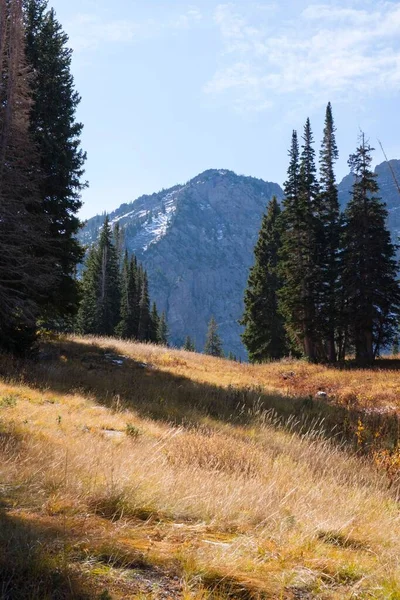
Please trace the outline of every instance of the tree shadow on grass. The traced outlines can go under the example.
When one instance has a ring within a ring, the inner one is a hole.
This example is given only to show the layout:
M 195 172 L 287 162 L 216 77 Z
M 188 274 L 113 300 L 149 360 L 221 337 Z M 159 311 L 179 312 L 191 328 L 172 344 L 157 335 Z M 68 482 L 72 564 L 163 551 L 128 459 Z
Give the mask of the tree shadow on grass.
M 141 416 L 180 425 L 197 426 L 207 424 L 212 420 L 241 425 L 251 425 L 265 418 L 273 425 L 301 433 L 313 432 L 348 444 L 358 451 L 367 451 L 378 442 L 382 447 L 394 448 L 399 440 L 400 420 L 396 412 L 388 413 L 338 405 L 323 399 L 309 397 L 295 397 L 277 393 L 267 393 L 260 387 L 221 386 L 199 382 L 137 362 L 130 358 L 116 356 L 111 341 L 109 349 L 101 348 L 94 343 L 90 345 L 70 340 L 48 345 L 43 352 L 42 359 L 37 361 L 11 362 L 9 358 L 0 363 L 0 375 L 13 379 L 22 378 L 23 382 L 35 388 L 65 394 L 76 392 L 89 395 L 98 403 L 113 409 L 132 409 Z M 363 428 L 361 444 L 359 432 L 360 422 Z
M 98 597 L 84 581 L 63 564 L 59 552 L 62 534 L 59 529 L 49 527 L 45 529 L 35 524 L 24 521 L 19 515 L 10 515 L 6 502 L 0 499 L 0 600 L 92 600 Z

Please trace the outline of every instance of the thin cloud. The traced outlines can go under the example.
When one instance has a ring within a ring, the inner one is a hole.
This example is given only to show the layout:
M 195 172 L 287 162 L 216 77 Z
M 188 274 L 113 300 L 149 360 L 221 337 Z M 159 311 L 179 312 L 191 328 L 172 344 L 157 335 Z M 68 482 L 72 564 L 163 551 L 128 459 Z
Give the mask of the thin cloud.
M 198 24 L 202 19 L 202 13 L 195 7 L 189 7 L 186 12 L 172 16 L 166 21 L 151 20 L 140 22 L 121 19 L 109 21 L 92 14 L 79 14 L 67 24 L 66 28 L 69 32 L 70 44 L 76 52 L 80 52 L 95 49 L 104 44 L 129 44 L 136 41 L 154 39 L 169 30 L 186 30 Z
M 232 4 L 222 4 L 217 7 L 214 17 L 223 45 L 221 59 L 224 63 L 205 86 L 205 92 L 209 94 L 231 93 L 237 106 L 243 106 L 245 95 L 250 110 L 268 109 L 271 104 L 271 91 L 275 100 L 281 96 L 301 93 L 313 103 L 325 102 L 327 97 L 333 100 L 347 100 L 363 94 L 391 93 L 400 89 L 400 7 L 397 3 L 375 2 L 371 10 L 353 8 L 351 3 L 345 1 L 341 7 L 332 7 L 325 4 L 312 4 L 299 13 L 296 20 L 286 21 L 282 18 L 256 25 L 243 14 L 239 14 Z

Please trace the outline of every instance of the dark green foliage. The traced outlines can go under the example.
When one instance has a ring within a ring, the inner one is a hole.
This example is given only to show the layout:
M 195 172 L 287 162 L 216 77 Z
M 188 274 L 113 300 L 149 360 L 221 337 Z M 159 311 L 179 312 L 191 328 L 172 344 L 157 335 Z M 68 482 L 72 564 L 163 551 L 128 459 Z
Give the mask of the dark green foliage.
M 183 349 L 190 352 L 194 352 L 196 351 L 195 344 L 194 340 L 189 336 L 187 336 L 184 343 Z
M 98 311 L 99 286 L 100 272 L 99 251 L 94 245 L 89 251 L 86 261 L 81 283 L 81 301 L 78 312 L 77 319 L 77 329 L 80 334 L 99 334 Z
M 150 303 L 147 274 L 141 269 L 140 271 L 141 291 L 140 295 L 139 312 L 138 340 L 146 342 L 150 341 L 151 326 Z
M 159 331 L 161 319 L 158 313 L 157 307 L 155 302 L 153 302 L 152 310 L 150 315 L 149 336 L 149 341 L 155 344 L 161 343 L 159 336 Z
M 386 226 L 387 211 L 385 205 L 378 196 L 379 192 L 375 174 L 371 171 L 372 149 L 362 135 L 360 144 L 355 153 L 350 156 L 349 163 L 355 178 L 350 200 L 344 215 L 342 283 L 344 299 L 344 318 L 348 346 L 354 348 L 356 359 L 362 365 L 371 363 L 383 347 L 392 342 L 396 335 L 400 308 L 400 293 L 397 278 L 398 265 L 395 259 L 395 249 Z
M 221 339 L 218 333 L 218 326 L 213 316 L 209 323 L 205 346 L 204 353 L 216 357 L 222 357 L 224 356 Z
M 317 240 L 317 276 L 316 280 L 317 290 L 318 316 L 318 332 L 321 339 L 321 353 L 330 362 L 335 362 L 337 357 L 335 340 L 338 323 L 339 290 L 338 286 L 339 266 L 340 214 L 337 185 L 334 170 L 334 165 L 339 156 L 335 136 L 336 129 L 333 120 L 331 103 L 329 103 L 326 110 L 326 114 L 323 141 L 320 153 L 320 194 L 317 206 L 317 216 L 320 224 Z
M 158 327 L 158 341 L 161 345 L 168 346 L 168 327 L 166 315 L 165 311 L 163 311 L 159 320 Z
M 82 280 L 82 299 L 78 314 L 78 330 L 83 333 L 113 336 L 117 326 L 120 322 L 120 304 L 121 300 L 120 287 L 120 278 L 118 264 L 118 256 L 113 241 L 108 218 L 106 217 L 100 238 L 98 246 L 90 250 Z
M 138 293 L 137 270 L 136 262 L 133 256 L 129 261 L 128 251 L 125 251 L 121 273 L 121 304 L 120 313 L 121 319 L 117 327 L 116 332 L 119 336 L 125 339 L 132 339 L 137 337 L 139 318 L 139 304 Z
M 23 355 L 30 350 L 36 339 L 36 324 L 40 307 L 50 289 L 58 283 L 50 256 L 51 244 L 48 216 L 44 213 L 39 191 L 40 180 L 39 171 L 39 158 L 29 130 L 30 97 L 29 82 L 25 66 L 23 21 L 20 3 L 1 0 L 0 5 L 0 213 L 0 349 Z
M 241 323 L 246 327 L 242 339 L 248 351 L 250 362 L 263 362 L 268 360 L 281 358 L 287 353 L 286 336 L 283 318 L 278 309 L 278 291 L 282 285 L 277 269 L 278 261 L 278 255 L 281 244 L 278 223 L 281 212 L 276 198 L 274 196 L 268 205 L 268 209 L 263 219 L 258 241 L 254 250 L 255 262 L 250 272 L 248 286 L 245 295 L 245 312 Z
M 50 222 L 51 245 L 49 249 L 56 284 L 48 287 L 46 295 L 42 300 L 42 310 L 48 318 L 71 315 L 76 311 L 78 299 L 75 271 L 78 263 L 82 260 L 83 252 L 76 238 L 80 225 L 77 213 L 81 206 L 80 193 L 84 185 L 81 180 L 86 156 L 80 148 L 80 137 L 83 125 L 76 121 L 76 110 L 81 99 L 75 90 L 71 69 L 72 52 L 67 46 L 68 38 L 55 17 L 54 9 L 48 10 L 47 0 L 25 0 L 24 4 L 26 35 L 26 52 L 28 64 L 34 74 L 31 81 L 33 102 L 30 113 L 30 130 L 39 153 L 39 164 L 42 175 L 39 184 L 39 195 L 43 204 L 42 209 Z

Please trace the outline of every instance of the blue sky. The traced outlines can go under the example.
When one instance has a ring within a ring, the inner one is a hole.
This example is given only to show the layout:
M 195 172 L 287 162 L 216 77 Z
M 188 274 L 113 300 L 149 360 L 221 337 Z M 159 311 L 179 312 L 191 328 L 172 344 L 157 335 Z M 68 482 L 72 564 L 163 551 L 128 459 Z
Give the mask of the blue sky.
M 349 0 L 315 3 L 301 0 L 220 2 L 213 0 L 184 1 L 176 0 L 50 0 L 74 48 L 73 69 L 77 89 L 83 97 L 78 116 L 85 125 L 83 145 L 89 154 L 85 172 L 91 187 L 84 192 L 83 218 L 114 208 L 139 196 L 184 182 L 208 168 L 224 168 L 283 184 L 287 166 L 287 154 L 292 128 L 300 129 L 309 115 L 318 149 L 320 141 L 326 104 L 332 102 L 336 124 L 340 155 L 337 173 L 340 178 L 347 173 L 347 155 L 354 150 L 360 128 L 364 130 L 377 150 L 375 154 L 376 162 L 384 160 L 376 139 L 381 139 L 390 158 L 400 158 L 400 2 L 383 0 Z

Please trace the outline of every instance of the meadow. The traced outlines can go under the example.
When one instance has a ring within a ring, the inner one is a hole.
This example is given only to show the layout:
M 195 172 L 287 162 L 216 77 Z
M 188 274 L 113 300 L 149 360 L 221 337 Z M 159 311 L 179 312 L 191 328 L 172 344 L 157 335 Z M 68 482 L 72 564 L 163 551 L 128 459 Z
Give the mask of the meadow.
M 44 341 L 37 361 L 17 361 L 5 356 L 0 358 L 0 598 L 5 600 L 90 599 L 190 600 L 257 599 L 400 599 L 400 523 L 398 461 L 400 382 L 397 360 L 385 361 L 372 370 L 336 369 L 290 361 L 254 366 L 171 349 L 102 338 L 71 337 Z

